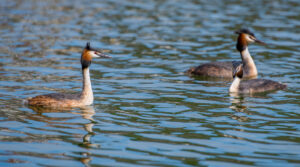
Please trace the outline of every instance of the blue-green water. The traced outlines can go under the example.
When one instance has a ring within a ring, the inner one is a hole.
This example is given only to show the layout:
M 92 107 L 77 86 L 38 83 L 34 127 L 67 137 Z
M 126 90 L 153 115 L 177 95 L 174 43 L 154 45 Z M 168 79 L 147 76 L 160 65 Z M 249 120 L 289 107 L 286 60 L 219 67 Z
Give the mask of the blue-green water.
M 0 6 L 0 166 L 195 166 L 300 166 L 300 95 L 299 91 L 300 75 L 300 2 L 296 0 L 252 1 L 241 1 L 145 0 L 69 1 L 1 0 Z M 259 77 L 287 83 L 288 89 L 269 94 L 232 97 L 228 94 L 229 80 L 218 80 L 189 77 L 183 73 L 190 67 L 211 61 L 240 60 L 239 54 L 235 49 L 236 36 L 233 32 L 242 27 L 247 27 L 254 31 L 255 35 L 269 45 L 251 45 L 250 50 L 259 71 Z M 91 42 L 93 47 L 104 49 L 113 59 L 99 59 L 92 62 L 91 75 L 95 99 L 93 106 L 68 110 L 30 108 L 22 104 L 23 99 L 44 93 L 61 92 L 77 92 L 81 90 L 81 69 L 79 61 L 81 51 L 87 41 Z

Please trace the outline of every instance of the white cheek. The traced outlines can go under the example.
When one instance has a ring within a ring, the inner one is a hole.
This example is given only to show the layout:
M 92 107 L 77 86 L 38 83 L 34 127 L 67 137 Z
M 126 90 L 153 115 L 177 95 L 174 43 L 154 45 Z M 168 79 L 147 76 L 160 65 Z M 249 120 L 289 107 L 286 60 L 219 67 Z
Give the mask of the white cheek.
M 255 41 L 248 36 L 246 37 L 248 42 L 253 42 L 251 43 L 255 42 Z
M 99 57 L 97 54 L 96 55 L 94 51 L 91 51 L 90 53 L 93 58 Z

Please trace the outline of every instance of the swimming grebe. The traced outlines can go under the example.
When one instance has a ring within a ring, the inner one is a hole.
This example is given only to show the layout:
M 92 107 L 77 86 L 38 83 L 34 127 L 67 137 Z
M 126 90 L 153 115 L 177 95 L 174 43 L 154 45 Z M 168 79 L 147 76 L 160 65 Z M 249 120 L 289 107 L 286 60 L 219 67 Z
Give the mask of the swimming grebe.
M 252 94 L 253 93 L 257 93 L 285 89 L 287 86 L 283 84 L 271 80 L 263 79 L 253 79 L 241 82 L 241 80 L 243 77 L 243 65 L 241 64 L 234 64 L 234 65 L 232 73 L 234 79 L 229 89 L 229 92 L 234 93 L 248 93 Z
M 238 38 L 237 39 L 236 49 L 240 52 L 242 61 L 224 62 L 214 62 L 203 64 L 199 66 L 190 68 L 187 72 L 189 74 L 201 76 L 215 77 L 232 78 L 232 73 L 233 63 L 237 63 L 238 62 L 242 64 L 244 64 L 244 77 L 256 77 L 257 75 L 257 70 L 254 62 L 249 52 L 248 48 L 248 44 L 256 42 L 256 43 L 265 44 L 265 43 L 257 39 L 256 38 L 254 34 L 247 29 L 241 29 L 235 32 L 235 33 L 239 34 Z
M 41 95 L 31 98 L 26 99 L 26 104 L 31 105 L 37 106 L 56 107 L 78 107 L 92 104 L 94 99 L 93 94 L 90 78 L 89 67 L 91 63 L 92 58 L 100 57 L 105 58 L 109 58 L 111 57 L 104 54 L 97 50 L 90 47 L 90 43 L 88 42 L 82 53 L 81 58 L 81 62 L 83 79 L 83 83 L 82 92 L 77 94 L 67 94 L 55 93 L 43 95 Z

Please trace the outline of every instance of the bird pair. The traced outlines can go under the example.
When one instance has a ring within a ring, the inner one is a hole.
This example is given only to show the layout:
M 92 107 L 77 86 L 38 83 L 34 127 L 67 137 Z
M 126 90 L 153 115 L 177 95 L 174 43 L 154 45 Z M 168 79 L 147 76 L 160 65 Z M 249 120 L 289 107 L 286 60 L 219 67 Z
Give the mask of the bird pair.
M 286 85 L 271 80 L 263 79 L 252 79 L 245 81 L 240 82 L 243 77 L 248 79 L 253 78 L 257 76 L 257 69 L 248 49 L 248 44 L 252 43 L 256 43 L 265 44 L 265 43 L 257 39 L 253 33 L 247 29 L 241 29 L 235 32 L 238 34 L 236 49 L 240 52 L 242 61 L 222 62 L 215 62 L 203 64 L 197 67 L 190 68 L 187 72 L 192 75 L 204 76 L 209 77 L 213 77 L 234 78 L 234 79 L 229 89 L 229 92 L 240 93 L 257 93 L 278 90 L 286 88 Z

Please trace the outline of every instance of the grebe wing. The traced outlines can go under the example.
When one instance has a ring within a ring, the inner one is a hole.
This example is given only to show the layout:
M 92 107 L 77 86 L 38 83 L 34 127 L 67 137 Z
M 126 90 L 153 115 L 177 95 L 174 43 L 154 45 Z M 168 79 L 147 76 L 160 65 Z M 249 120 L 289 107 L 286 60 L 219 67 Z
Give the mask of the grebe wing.
M 239 89 L 242 90 L 251 90 L 253 92 L 264 92 L 269 91 L 278 90 L 286 88 L 286 85 L 270 80 L 264 79 L 251 79 L 253 80 L 244 81 L 240 83 L 240 85 Z
M 52 94 L 48 94 L 36 96 L 36 97 L 43 98 L 48 98 L 60 100 L 68 99 L 72 100 L 73 99 L 77 99 L 81 96 L 78 94 L 71 94 L 55 93 L 50 93 Z
M 51 93 L 49 94 L 41 95 L 30 98 L 27 99 L 32 102 L 35 101 L 55 101 L 72 100 L 79 99 L 80 97 L 80 95 L 78 94 L 71 94 L 55 93 Z
M 215 62 L 207 63 L 200 65 L 196 67 L 193 67 L 188 70 L 187 73 L 191 74 L 207 76 L 220 77 L 228 77 L 232 78 L 232 73 L 233 63 L 238 64 L 243 63 L 240 61 L 230 61 L 226 62 Z
M 62 103 L 66 100 L 77 100 L 81 97 L 80 96 L 79 94 L 66 94 L 56 93 L 53 93 L 49 94 L 41 95 L 30 98 L 27 99 L 27 104 L 32 105 L 44 105 L 46 106 L 57 103 Z

